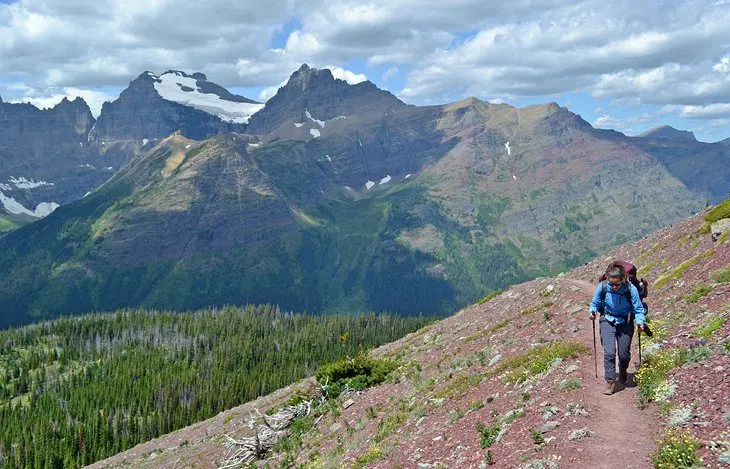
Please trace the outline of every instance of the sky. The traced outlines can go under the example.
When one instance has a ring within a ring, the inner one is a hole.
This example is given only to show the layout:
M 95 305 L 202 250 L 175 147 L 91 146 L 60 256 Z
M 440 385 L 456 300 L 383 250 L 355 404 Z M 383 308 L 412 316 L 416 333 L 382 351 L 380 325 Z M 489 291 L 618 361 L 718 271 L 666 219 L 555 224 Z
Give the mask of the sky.
M 596 127 L 612 128 L 632 136 L 662 124 L 693 131 L 700 141 L 714 141 L 730 138 L 730 0 L 673 1 L 599 0 L 419 0 L 267 0 L 209 0 L 202 2 L 171 0 L 0 0 L 0 95 L 6 102 L 30 102 L 40 107 L 51 107 L 65 97 L 82 96 L 97 115 L 103 102 L 114 100 L 129 82 L 146 70 L 159 73 L 169 69 L 204 72 L 208 79 L 247 97 L 266 101 L 303 62 L 315 68 L 332 68 L 335 75 L 353 83 L 367 79 L 413 105 L 441 104 L 468 97 L 518 106 L 555 101 L 575 112 Z

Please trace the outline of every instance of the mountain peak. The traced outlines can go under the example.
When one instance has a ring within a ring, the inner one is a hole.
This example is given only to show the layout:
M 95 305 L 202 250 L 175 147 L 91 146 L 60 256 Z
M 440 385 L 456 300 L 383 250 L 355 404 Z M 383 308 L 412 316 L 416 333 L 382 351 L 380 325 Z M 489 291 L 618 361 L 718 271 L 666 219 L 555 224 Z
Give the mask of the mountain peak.
M 649 130 L 639 135 L 639 137 L 670 139 L 687 139 L 696 141 L 695 135 L 690 131 L 679 130 L 668 125 L 663 125 Z
M 342 116 L 359 114 L 364 115 L 372 113 L 380 115 L 389 108 L 406 106 L 403 102 L 389 92 L 380 89 L 370 81 L 366 81 L 352 85 L 344 80 L 335 78 L 331 70 L 326 68 L 320 69 L 312 68 L 304 64 L 292 74 L 289 79 L 267 103 L 265 108 L 252 117 L 247 131 L 260 134 L 271 132 L 287 121 L 297 122 L 309 111 L 321 119 L 327 120 Z

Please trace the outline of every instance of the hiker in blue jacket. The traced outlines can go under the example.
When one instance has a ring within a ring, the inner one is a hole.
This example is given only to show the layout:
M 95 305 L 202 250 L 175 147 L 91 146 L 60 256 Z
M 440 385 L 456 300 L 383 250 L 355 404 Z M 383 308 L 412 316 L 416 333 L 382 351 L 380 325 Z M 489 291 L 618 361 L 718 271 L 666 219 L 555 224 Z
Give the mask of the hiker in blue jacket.
M 617 388 L 616 372 L 615 367 L 617 342 L 618 346 L 619 368 L 618 383 L 625 386 L 627 379 L 627 370 L 631 357 L 631 344 L 633 336 L 634 319 L 639 333 L 644 332 L 645 311 L 638 291 L 634 285 L 629 282 L 624 268 L 619 265 L 612 265 L 607 272 L 607 279 L 599 284 L 594 294 L 589 311 L 590 317 L 593 321 L 598 313 L 601 317 L 599 322 L 601 343 L 604 349 L 604 374 L 607 385 L 604 394 L 609 395 L 613 394 Z

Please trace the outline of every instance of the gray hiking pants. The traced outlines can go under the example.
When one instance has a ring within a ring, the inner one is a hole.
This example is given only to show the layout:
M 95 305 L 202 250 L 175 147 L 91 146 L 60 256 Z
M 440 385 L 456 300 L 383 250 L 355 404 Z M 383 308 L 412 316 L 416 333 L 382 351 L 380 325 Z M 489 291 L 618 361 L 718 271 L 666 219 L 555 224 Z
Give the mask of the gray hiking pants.
M 616 368 L 615 363 L 616 359 L 617 345 L 618 343 L 618 348 L 619 366 L 620 370 L 626 370 L 631 361 L 631 345 L 634 329 L 634 325 L 633 320 L 629 322 L 620 324 L 614 324 L 608 321 L 602 316 L 599 323 L 601 343 L 604 350 L 604 376 L 607 381 L 612 381 L 616 379 Z

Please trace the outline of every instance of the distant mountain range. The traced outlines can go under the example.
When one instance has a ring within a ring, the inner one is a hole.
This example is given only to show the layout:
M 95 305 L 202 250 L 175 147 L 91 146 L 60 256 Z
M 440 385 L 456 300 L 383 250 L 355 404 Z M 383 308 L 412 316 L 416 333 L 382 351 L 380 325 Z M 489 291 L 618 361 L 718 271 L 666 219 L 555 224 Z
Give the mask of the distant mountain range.
M 619 243 L 648 234 L 725 196 L 730 178 L 730 150 L 728 142 L 698 143 L 691 133 L 662 127 L 637 138 L 593 128 L 579 116 L 554 103 L 518 108 L 472 98 L 440 106 L 414 107 L 367 81 L 353 86 L 334 78 L 329 70 L 316 70 L 303 65 L 266 105 L 231 94 L 202 75 L 171 71 L 159 76 L 145 71 L 112 103 L 106 103 L 96 122 L 80 98 L 43 112 L 28 105 L 0 104 L 0 118 L 17 122 L 0 128 L 0 146 L 0 162 L 0 179 L 6 220 L 18 225 L 17 203 L 31 211 L 41 202 L 61 204 L 53 214 L 0 238 L 0 305 L 0 324 L 19 323 L 47 317 L 135 305 L 180 309 L 223 303 L 276 302 L 284 308 L 317 312 L 384 310 L 400 313 L 449 313 L 491 290 L 576 265 Z

